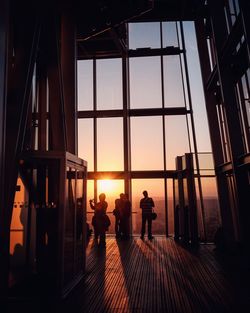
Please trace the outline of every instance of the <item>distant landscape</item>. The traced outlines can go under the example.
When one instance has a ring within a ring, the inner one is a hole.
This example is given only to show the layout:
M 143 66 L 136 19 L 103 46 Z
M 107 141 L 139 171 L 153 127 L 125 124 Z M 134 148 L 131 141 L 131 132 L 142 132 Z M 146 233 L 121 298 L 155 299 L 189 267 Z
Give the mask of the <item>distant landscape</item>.
M 216 231 L 220 224 L 219 213 L 218 200 L 215 198 L 204 198 L 205 218 L 205 224 L 207 236 L 207 241 L 213 241 L 214 235 Z M 153 234 L 158 235 L 165 235 L 166 231 L 165 202 L 163 198 L 154 198 L 155 206 L 155 211 L 158 215 L 152 226 Z M 141 226 L 141 211 L 139 207 L 139 199 L 135 199 L 132 203 L 133 210 L 132 219 L 132 226 L 133 234 L 136 235 L 140 234 Z M 174 224 L 173 203 L 173 199 L 168 199 L 168 229 L 169 235 L 174 235 Z M 109 228 L 108 234 L 115 234 L 114 226 L 115 222 L 114 216 L 112 213 L 114 200 L 110 198 L 108 210 L 108 214 L 111 220 L 111 225 Z M 91 220 L 94 213 L 87 213 L 87 222 L 91 225 Z M 201 229 L 201 215 L 198 207 L 198 215 L 199 229 Z M 90 211 L 88 208 L 88 212 Z

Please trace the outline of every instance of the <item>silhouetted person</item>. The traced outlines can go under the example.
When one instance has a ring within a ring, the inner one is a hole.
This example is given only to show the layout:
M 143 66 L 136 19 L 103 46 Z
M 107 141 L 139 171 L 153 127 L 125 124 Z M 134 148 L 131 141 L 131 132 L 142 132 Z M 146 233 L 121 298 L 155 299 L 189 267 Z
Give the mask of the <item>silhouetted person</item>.
M 94 215 L 92 220 L 92 224 L 94 228 L 94 235 L 97 242 L 99 238 L 99 245 L 101 246 L 105 246 L 106 244 L 106 231 L 107 231 L 110 224 L 110 220 L 106 214 L 108 203 L 104 200 L 106 199 L 106 195 L 102 192 L 99 196 L 99 202 L 93 204 L 93 200 L 90 200 L 90 206 L 94 211 Z
M 144 199 L 143 197 L 140 201 L 140 207 L 142 210 L 142 220 L 141 235 L 141 239 L 144 239 L 146 223 L 147 221 L 148 227 L 148 237 L 149 239 L 153 239 L 152 232 L 152 216 L 151 218 L 153 208 L 154 206 L 154 202 L 152 198 L 148 197 L 148 193 L 145 189 L 143 192 Z
M 129 239 L 130 233 L 130 225 L 131 207 L 131 202 L 130 202 L 127 194 L 123 194 L 122 199 L 122 203 L 120 215 L 120 228 L 122 239 Z
M 113 210 L 113 214 L 115 217 L 115 228 L 116 238 L 120 238 L 121 236 L 120 221 L 122 208 L 123 202 L 122 204 L 124 194 L 122 193 L 121 193 L 119 198 L 115 200 L 115 209 Z

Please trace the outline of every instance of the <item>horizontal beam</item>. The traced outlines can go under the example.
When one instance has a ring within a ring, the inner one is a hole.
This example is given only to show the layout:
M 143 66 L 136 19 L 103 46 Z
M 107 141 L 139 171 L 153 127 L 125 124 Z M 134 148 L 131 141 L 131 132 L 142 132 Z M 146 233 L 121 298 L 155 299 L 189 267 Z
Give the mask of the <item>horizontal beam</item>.
M 246 154 L 240 157 L 239 160 L 239 165 L 240 167 L 245 166 L 250 166 L 250 153 L 249 153 L 247 154 Z
M 184 107 L 173 107 L 171 108 L 160 108 L 138 109 L 132 109 L 128 110 L 128 116 L 156 116 L 175 115 L 185 115 L 190 113 L 190 110 L 188 110 Z M 117 117 L 122 117 L 124 112 L 123 110 L 99 110 L 97 111 L 90 110 L 86 111 L 78 111 L 78 118 L 98 118 Z
M 128 57 L 141 57 L 154 56 L 175 55 L 179 55 L 185 51 L 179 48 L 180 47 L 168 46 L 168 47 L 162 48 L 149 48 L 151 47 L 145 48 L 129 49 L 129 50 L 122 52 L 127 52 Z M 93 51 L 95 52 L 89 51 L 87 48 L 85 49 L 81 42 L 78 45 L 78 54 L 77 59 L 80 60 L 94 59 L 116 58 L 120 58 L 122 57 L 122 53 L 119 49 L 115 50 L 106 51 L 98 50 Z
M 227 162 L 227 163 L 222 164 L 216 167 L 215 170 L 216 174 L 223 174 L 221 173 L 231 172 L 233 169 L 232 164 L 231 162 Z
M 128 56 L 131 57 L 139 57 L 152 56 L 171 55 L 178 55 L 184 52 L 185 51 L 179 48 L 180 47 L 169 46 L 168 47 L 162 48 L 153 48 L 155 49 L 149 48 L 138 48 L 134 50 L 128 50 Z
M 124 179 L 128 177 L 128 173 L 131 179 L 135 179 L 164 178 L 175 178 L 176 176 L 176 171 L 174 170 L 168 170 L 164 171 L 164 170 L 160 171 L 156 170 L 151 170 L 153 171 L 132 171 L 127 173 L 124 171 L 110 171 L 92 172 L 88 172 L 87 178 L 90 179 L 102 180 L 103 179 Z

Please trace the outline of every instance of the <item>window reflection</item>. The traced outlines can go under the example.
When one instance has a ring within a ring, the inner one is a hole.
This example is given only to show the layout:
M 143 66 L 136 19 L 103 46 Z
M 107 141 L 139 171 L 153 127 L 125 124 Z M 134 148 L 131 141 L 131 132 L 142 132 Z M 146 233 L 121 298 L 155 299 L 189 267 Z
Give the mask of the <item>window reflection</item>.
M 160 57 L 142 57 L 138 58 L 130 58 L 130 108 L 151 108 L 162 107 L 161 77 Z
M 164 22 L 162 23 L 163 41 L 163 48 L 167 47 L 168 46 L 172 46 L 177 47 L 179 46 L 176 25 L 178 23 L 174 22 Z
M 107 59 L 103 60 L 97 60 L 97 109 L 99 110 L 122 109 L 122 64 L 121 59 Z
M 88 161 L 88 171 L 93 171 L 94 169 L 94 136 L 93 123 L 93 119 L 79 119 L 78 122 L 78 156 L 83 159 Z
M 185 154 L 186 153 L 190 152 L 188 138 L 188 134 L 186 121 L 186 117 L 184 116 L 166 116 L 165 119 L 166 142 L 166 163 L 167 169 L 171 169 L 174 170 L 175 168 L 175 160 L 176 156 L 181 156 Z
M 147 47 L 154 48 L 160 48 L 160 23 L 158 22 L 151 22 L 149 23 L 130 23 L 129 26 L 129 48 L 132 49 L 143 48 Z
M 85 110 L 92 110 L 93 108 L 93 61 L 91 60 L 85 60 L 83 61 L 78 61 L 77 64 L 77 81 L 78 85 L 77 89 L 78 95 L 78 111 Z
M 132 170 L 163 170 L 163 144 L 162 121 L 162 117 L 136 117 L 131 119 L 131 156 Z
M 183 107 L 185 106 L 185 102 L 183 90 L 182 74 L 181 72 L 180 57 L 178 56 L 164 56 L 164 89 L 165 103 L 165 107 Z
M 123 129 L 122 118 L 103 118 L 97 120 L 97 167 L 98 171 L 115 171 L 124 169 L 123 160 Z

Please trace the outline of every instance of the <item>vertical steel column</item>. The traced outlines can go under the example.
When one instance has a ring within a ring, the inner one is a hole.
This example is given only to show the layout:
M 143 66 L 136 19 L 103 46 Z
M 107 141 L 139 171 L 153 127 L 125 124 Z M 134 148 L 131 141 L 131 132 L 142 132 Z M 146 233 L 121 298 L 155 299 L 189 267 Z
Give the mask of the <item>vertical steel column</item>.
M 62 80 L 61 63 L 60 57 L 58 20 L 56 18 L 56 14 L 52 10 L 49 17 L 44 21 L 46 26 L 44 31 L 47 31 L 47 42 L 44 47 L 45 51 L 47 50 L 48 55 L 46 60 L 47 60 L 48 71 L 49 93 L 49 119 L 50 141 L 51 139 L 49 150 L 66 151 L 66 145 L 67 145 L 65 117 L 64 106 L 64 97 Z
M 47 73 L 46 68 L 44 62 L 40 59 L 37 67 L 38 85 L 38 150 L 42 151 L 46 151 L 47 145 L 47 113 L 47 91 L 48 93 L 47 86 Z
M 9 266 L 9 234 L 16 183 L 18 175 L 18 158 L 23 148 L 28 115 L 30 94 L 32 83 L 32 78 L 39 40 L 40 30 L 40 24 L 35 13 L 31 14 L 24 5 L 16 7 L 14 11 L 9 11 L 11 8 L 8 1 L 3 1 L 0 6 L 1 11 L 0 34 L 3 44 L 0 49 L 0 56 L 3 67 L 0 68 L 0 78 L 3 82 L 0 88 L 0 108 L 1 130 L 1 158 L 1 183 L 4 183 L 1 194 L 3 208 L 0 208 L 0 248 L 4 250 L 0 254 L 0 274 L 1 278 L 0 282 L 1 296 L 6 297 L 7 293 Z M 15 32 L 15 36 L 9 32 L 9 23 L 11 23 L 13 32 Z M 15 47 L 15 56 L 13 59 L 13 51 Z
M 9 23 L 9 0 L 3 0 L 0 4 L 0 73 L 0 278 L 0 301 L 7 299 L 8 277 L 8 272 L 9 242 L 9 229 L 5 213 L 7 206 L 6 207 L 5 186 L 5 180 L 4 178 L 6 174 L 5 159 L 6 130 L 6 110 L 7 100 L 6 102 L 7 94 L 7 75 L 8 53 L 8 45 Z
M 195 185 L 194 170 L 193 157 L 191 153 L 187 153 L 189 154 L 185 154 L 186 172 L 187 184 L 188 206 L 188 214 L 189 212 L 188 220 L 189 224 L 190 240 L 192 245 L 197 245 L 198 243 L 198 232 L 197 211 L 197 203 Z
M 167 182 L 167 178 L 164 178 L 164 189 L 165 209 L 165 225 L 166 235 L 168 238 L 169 233 L 168 222 L 168 199 Z M 162 104 L 162 108 L 166 107 L 165 106 L 165 102 L 164 83 L 164 68 L 163 55 L 160 56 L 161 64 L 161 84 Z M 166 116 L 162 115 L 162 123 L 163 143 L 163 148 L 164 168 L 164 173 L 166 170 L 166 142 L 165 123 L 165 117 Z M 163 47 L 163 39 L 162 22 L 160 22 L 160 38 L 161 50 Z
M 130 179 L 131 163 L 131 159 L 130 138 L 130 128 L 129 107 L 128 87 L 129 85 L 129 60 L 127 56 L 123 54 L 122 59 L 122 77 L 123 99 L 123 136 L 124 144 L 123 142 L 124 150 L 124 163 L 125 185 L 125 193 L 129 194 L 130 197 L 131 195 L 131 183 Z
M 96 111 L 97 107 L 97 86 L 96 63 L 96 59 L 93 59 L 93 108 L 94 112 Z M 97 171 L 97 119 L 95 116 L 93 122 L 94 140 L 94 173 L 98 172 Z M 95 178 L 94 180 L 94 196 L 95 202 L 97 199 L 97 182 Z
M 239 0 L 240 6 L 240 12 L 242 20 L 243 27 L 245 39 L 247 44 L 248 60 L 249 68 L 250 66 L 250 4 L 249 0 Z
M 130 128 L 129 105 L 129 61 L 128 56 L 124 54 L 122 57 L 122 77 L 123 99 L 123 137 L 124 143 L 123 141 L 124 153 L 124 174 L 125 192 L 129 197 L 130 202 L 131 200 L 131 149 L 130 132 Z M 130 235 L 132 235 L 132 220 L 133 216 L 131 213 L 130 222 Z
M 176 170 L 177 174 L 178 194 L 178 203 L 175 203 L 175 207 L 174 210 L 176 210 L 176 205 L 179 205 L 179 209 L 178 214 L 175 215 L 175 219 L 178 218 L 175 221 L 175 224 L 178 224 L 178 231 L 175 230 L 175 237 L 177 240 L 180 239 L 184 242 L 185 240 L 185 232 L 184 213 L 185 202 L 184 195 L 183 176 L 182 157 L 177 155 L 176 160 Z
M 183 24 L 184 23 L 180 22 L 181 38 L 182 42 L 182 46 L 184 51 L 183 55 L 184 59 L 184 64 L 186 76 L 188 98 L 190 109 L 191 126 L 192 130 L 193 138 L 194 149 L 194 153 L 197 171 L 197 176 L 198 186 L 200 198 L 201 209 L 202 221 L 202 225 L 204 237 L 204 241 L 208 240 L 207 239 L 205 223 L 205 216 L 203 199 L 201 182 L 199 165 L 198 152 L 196 137 L 195 126 L 193 114 L 192 100 L 191 93 L 189 78 L 188 71 L 187 59 L 186 54 L 185 42 L 184 35 Z
M 64 108 L 65 112 L 66 132 L 66 141 L 67 145 L 66 149 L 73 154 L 77 154 L 77 118 L 76 111 L 77 113 L 76 82 L 77 82 L 76 73 L 77 64 L 76 61 L 76 23 L 74 17 L 73 9 L 70 4 L 64 7 L 61 18 L 61 55 L 62 77 L 64 93 Z
M 203 86 L 205 98 L 205 102 L 208 121 L 214 162 L 215 169 L 223 163 L 222 139 L 220 137 L 220 130 L 219 126 L 217 113 L 216 108 L 216 99 L 214 95 L 214 90 L 207 90 L 207 83 L 210 77 L 211 72 L 209 58 L 207 43 L 206 42 L 205 27 L 202 19 L 197 19 L 195 23 L 198 49 L 200 61 Z M 233 226 L 232 215 L 230 209 L 229 198 L 227 184 L 223 175 L 216 174 L 221 216 L 223 227 L 227 236 L 232 237 L 233 232 Z M 232 241 L 232 238 L 229 240 Z
M 232 214 L 234 216 L 235 234 L 235 240 L 248 243 L 250 237 L 249 222 L 250 220 L 249 211 L 246 207 L 246 203 L 248 198 L 248 193 L 246 193 L 247 187 L 249 185 L 247 175 L 246 173 L 242 173 L 238 167 L 238 159 L 244 152 L 244 144 L 241 132 L 241 124 L 238 112 L 237 101 L 233 73 L 231 69 L 231 61 L 230 56 L 228 57 L 222 56 L 221 51 L 228 37 L 226 26 L 223 3 L 219 4 L 214 0 L 208 1 L 211 14 L 211 22 L 215 45 L 217 52 L 217 62 L 220 86 L 225 110 L 231 151 L 231 158 L 234 178 L 235 186 L 236 205 L 234 206 Z M 240 40 L 240 35 L 238 39 Z

